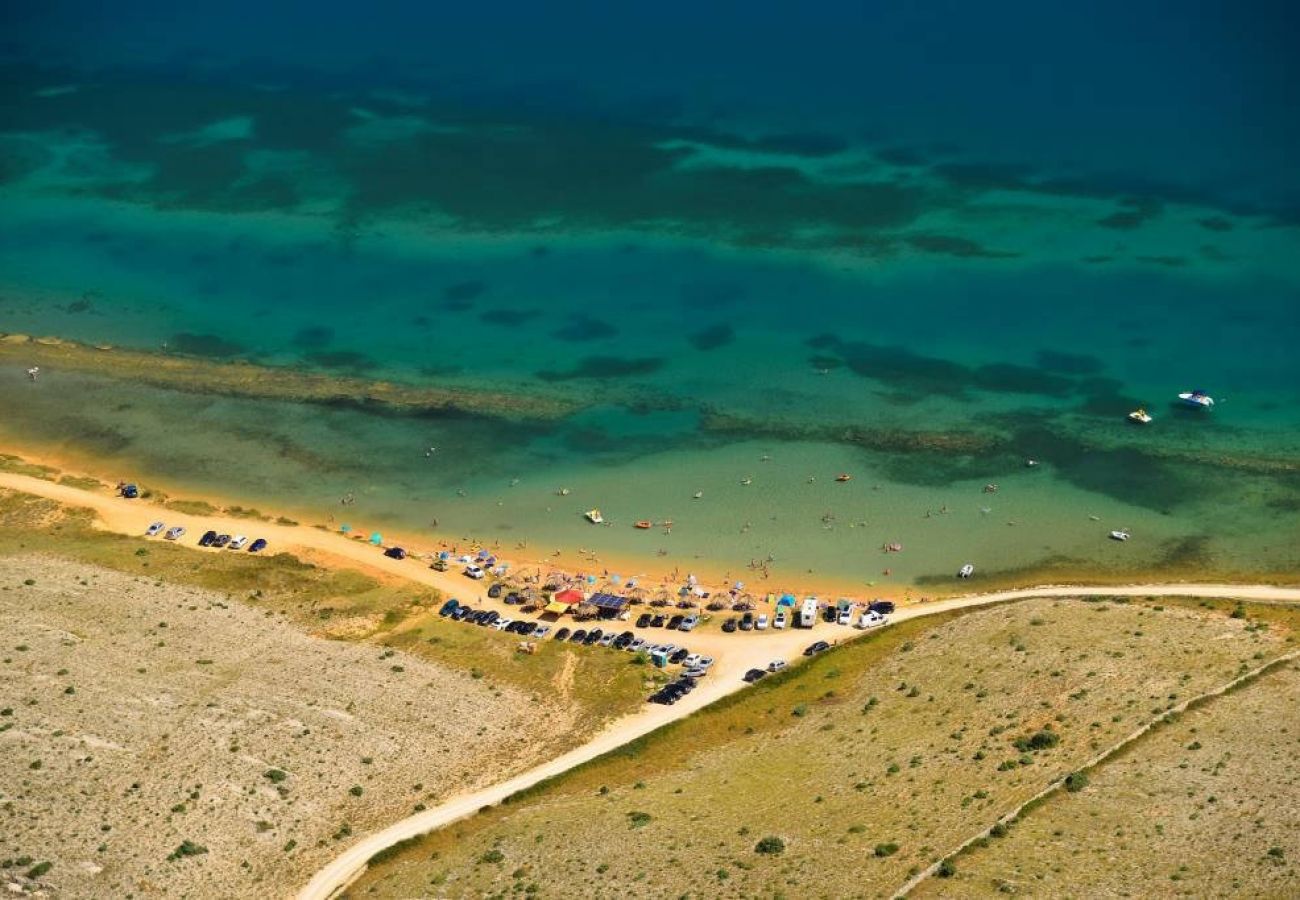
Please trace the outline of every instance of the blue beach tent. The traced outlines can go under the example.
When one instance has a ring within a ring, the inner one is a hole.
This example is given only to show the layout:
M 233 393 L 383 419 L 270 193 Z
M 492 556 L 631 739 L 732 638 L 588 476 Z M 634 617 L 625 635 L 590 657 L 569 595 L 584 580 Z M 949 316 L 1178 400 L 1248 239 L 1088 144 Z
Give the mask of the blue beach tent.
M 375 532 L 371 534 L 369 541 L 373 545 L 378 546 L 382 544 L 382 536 L 379 532 Z

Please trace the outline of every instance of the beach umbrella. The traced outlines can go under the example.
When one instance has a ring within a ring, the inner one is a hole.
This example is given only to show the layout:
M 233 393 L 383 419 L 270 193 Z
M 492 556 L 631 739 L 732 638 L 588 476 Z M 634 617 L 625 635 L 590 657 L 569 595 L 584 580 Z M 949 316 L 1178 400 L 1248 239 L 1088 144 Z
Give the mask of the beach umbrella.
M 614 574 L 609 577 L 611 582 L 616 585 L 620 583 L 621 578 L 618 574 Z
M 446 560 L 450 558 L 450 551 L 441 551 L 438 555 L 439 559 Z
M 596 583 L 597 579 L 594 575 L 588 575 L 586 579 L 588 584 L 592 584 Z
M 780 605 L 793 607 L 796 603 L 796 599 L 793 594 L 785 593 L 779 599 L 778 604 Z
M 477 555 L 479 559 L 486 559 L 490 558 L 490 553 L 485 549 L 479 550 Z
M 382 545 L 382 535 L 378 532 L 373 532 L 370 537 L 370 543 L 376 546 Z
M 345 534 L 350 533 L 352 529 L 352 525 L 345 523 L 340 525 L 340 531 Z

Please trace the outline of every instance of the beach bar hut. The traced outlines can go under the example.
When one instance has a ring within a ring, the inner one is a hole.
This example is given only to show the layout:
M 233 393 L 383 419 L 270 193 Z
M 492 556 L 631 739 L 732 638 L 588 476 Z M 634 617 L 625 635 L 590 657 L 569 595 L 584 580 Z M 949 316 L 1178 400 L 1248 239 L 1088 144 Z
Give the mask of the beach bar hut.
M 569 604 L 553 600 L 545 605 L 542 615 L 549 616 L 558 617 L 568 612 L 571 608 Z
M 596 606 L 602 618 L 614 618 L 624 611 L 628 603 L 628 599 L 622 596 L 603 592 L 594 594 L 588 601 Z

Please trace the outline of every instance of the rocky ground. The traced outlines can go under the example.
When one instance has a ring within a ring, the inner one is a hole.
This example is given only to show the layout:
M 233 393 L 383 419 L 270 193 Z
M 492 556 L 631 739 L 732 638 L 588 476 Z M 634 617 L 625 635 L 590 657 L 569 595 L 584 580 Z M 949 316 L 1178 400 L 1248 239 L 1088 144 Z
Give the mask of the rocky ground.
M 501 767 L 517 768 L 553 726 L 524 693 L 387 648 L 314 638 L 276 616 L 212 591 L 177 586 L 49 556 L 0 558 L 0 768 L 0 881 L 63 896 L 267 897 L 287 894 L 356 835 L 457 791 L 497 780 Z

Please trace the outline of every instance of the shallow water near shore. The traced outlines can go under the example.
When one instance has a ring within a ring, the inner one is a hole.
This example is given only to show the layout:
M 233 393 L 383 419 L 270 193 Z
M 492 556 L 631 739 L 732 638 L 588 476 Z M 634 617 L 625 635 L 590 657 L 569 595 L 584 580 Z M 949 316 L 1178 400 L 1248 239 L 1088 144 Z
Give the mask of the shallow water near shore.
M 49 446 L 132 477 L 339 517 L 339 497 L 354 494 L 353 524 L 689 565 L 702 561 L 747 581 L 812 574 L 861 583 L 929 584 L 971 561 L 982 574 L 1039 570 L 1286 571 L 1300 567 L 1300 267 L 1300 222 L 1283 126 L 1247 138 L 1209 129 L 1194 147 L 1150 113 L 1183 100 L 1101 72 L 1094 105 L 1068 109 L 1014 91 L 982 67 L 916 91 L 915 116 L 881 100 L 852 122 L 868 81 L 792 83 L 762 91 L 717 83 L 717 110 L 650 103 L 628 71 L 600 82 L 610 96 L 559 102 L 554 93 L 517 86 L 508 97 L 402 69 L 338 73 L 305 52 L 270 70 L 209 45 L 206 65 L 158 59 L 129 66 L 31 25 L 32 47 L 65 41 L 65 53 L 17 54 L 5 64 L 0 155 L 0 332 L 51 336 L 214 362 L 247 361 L 283 381 L 273 399 L 197 377 L 184 391 L 125 379 L 106 350 L 102 365 L 23 380 L 21 359 L 0 373 L 0 434 L 25 447 Z M 503 392 L 522 408 L 410 410 L 294 395 L 298 372 L 421 387 Z M 962 90 L 996 113 L 1001 134 L 924 107 L 924 98 Z M 1184 111 L 1199 128 L 1243 97 L 1219 83 Z M 1160 60 L 1126 56 L 1105 40 L 1114 68 L 1162 80 Z M 1178 406 L 1177 392 L 1205 387 L 1220 401 L 1210 414 Z M 1156 417 L 1150 428 L 1128 426 L 1124 415 L 1142 404 Z M 710 77 L 686 60 L 661 83 Z M 1252 105 L 1286 110 L 1285 98 L 1253 93 Z M 611 525 L 591 527 L 581 514 L 595 505 Z M 1124 545 L 1106 537 L 1123 526 L 1135 536 Z M 1127 158 L 1107 135 L 1126 133 Z

